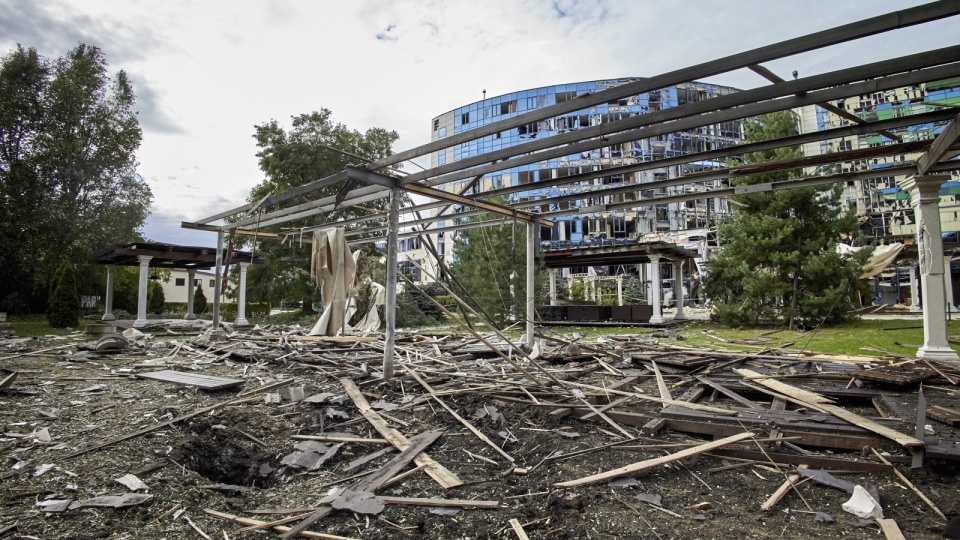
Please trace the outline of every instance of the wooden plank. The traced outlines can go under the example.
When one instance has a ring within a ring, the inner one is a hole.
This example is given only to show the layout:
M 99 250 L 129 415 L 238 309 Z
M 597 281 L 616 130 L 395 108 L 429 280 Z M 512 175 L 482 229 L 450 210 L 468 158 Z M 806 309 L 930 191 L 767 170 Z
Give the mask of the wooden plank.
M 772 508 L 790 491 L 794 488 L 799 478 L 799 474 L 790 474 L 781 486 L 761 505 L 760 510 L 762 512 L 767 512 Z
M 872 369 L 865 369 L 852 371 L 851 375 L 860 379 L 894 385 L 906 386 L 930 379 L 938 375 L 936 370 L 928 366 L 913 364 L 897 364 L 884 366 Z
M 881 446 L 887 444 L 887 440 L 882 438 L 860 435 L 829 433 L 796 430 L 788 428 L 780 428 L 782 436 L 791 438 L 800 437 L 795 443 L 807 446 L 859 451 L 868 446 Z M 744 427 L 750 428 L 763 429 L 763 423 L 759 422 L 754 425 L 744 422 L 744 426 L 733 424 L 721 424 L 708 420 L 697 420 L 668 418 L 665 427 L 670 430 L 684 433 L 708 435 L 716 437 L 720 437 L 741 432 Z
M 382 444 L 386 444 L 390 442 L 386 439 L 368 438 L 364 438 L 331 434 L 332 435 L 294 435 L 290 438 L 297 440 L 308 440 L 328 442 L 355 443 Z
M 951 426 L 956 426 L 960 425 L 960 411 L 940 406 L 935 405 L 927 407 L 927 415 L 936 420 Z
M 553 487 L 574 487 L 592 484 L 623 476 L 696 455 L 700 454 L 754 437 L 754 432 L 742 432 L 741 433 L 691 448 L 680 451 L 670 455 L 639 462 L 609 471 L 566 482 L 555 483 Z
M 518 540 L 530 540 L 519 521 L 515 517 L 509 520 L 510 527 L 511 526 L 518 538 Z
M 415 370 L 405 365 L 404 368 L 434 399 L 443 408 L 482 441 L 500 454 L 512 463 L 516 460 L 508 454 L 470 423 L 470 422 L 463 418 L 445 403 L 434 391 L 431 386 L 418 375 Z M 627 434 L 628 439 L 633 436 L 628 433 Z
M 377 496 L 384 504 L 399 505 L 407 505 L 437 507 L 457 507 L 487 509 L 495 509 L 499 508 L 499 501 L 487 500 L 453 499 L 429 498 L 399 497 L 393 496 Z
M 13 382 L 17 379 L 18 372 L 13 372 L 3 379 L 0 383 L 0 390 L 5 389 L 11 386 Z
M 804 465 L 820 469 L 846 470 L 873 473 L 892 473 L 894 469 L 892 465 L 863 461 L 856 461 L 825 457 L 817 455 L 800 455 L 765 452 L 754 450 L 744 450 L 732 448 L 721 448 L 710 452 L 711 456 L 752 460 L 760 462 L 766 462 L 773 461 L 779 464 Z
M 662 417 L 652 419 L 641 427 L 641 432 L 646 435 L 654 435 L 662 430 L 666 424 L 666 419 Z M 703 386 L 699 384 L 690 389 L 678 398 L 679 401 L 694 402 L 698 400 L 702 397 L 706 390 L 707 389 Z
M 401 451 L 407 448 L 410 444 L 409 440 L 401 433 L 387 424 L 386 420 L 370 407 L 369 403 L 352 380 L 343 377 L 340 382 L 361 413 L 375 429 L 395 447 Z M 421 453 L 413 461 L 418 465 L 424 467 L 424 471 L 442 486 L 447 489 L 464 484 L 458 477 L 425 453 Z
M 696 379 L 703 384 L 707 385 L 728 397 L 752 409 L 759 410 L 763 410 L 765 409 L 755 402 L 726 387 L 721 384 L 706 377 L 697 376 Z
M 754 379 L 761 385 L 789 396 L 809 406 L 817 407 L 864 429 L 890 439 L 905 447 L 910 448 L 922 447 L 925 443 L 917 439 L 882 425 L 832 404 L 828 399 L 818 394 L 791 386 L 781 382 L 765 378 L 750 370 L 734 368 L 734 371 L 742 376 Z
M 655 361 L 651 359 L 652 369 L 656 378 L 658 389 L 661 397 L 664 401 L 661 408 L 666 408 L 669 401 L 673 401 L 673 398 Z
M 887 540 L 906 540 L 906 539 L 895 520 L 891 518 L 877 518 L 877 521 L 886 539 Z
M 192 386 L 200 388 L 204 390 L 220 390 L 227 389 L 243 385 L 245 381 L 241 379 L 234 379 L 204 375 L 183 372 L 172 370 L 161 370 L 152 372 L 138 373 L 136 377 L 163 381 L 188 386 Z
M 357 483 L 351 490 L 356 491 L 375 491 L 392 478 L 442 435 L 440 431 L 426 431 L 408 439 L 411 444 L 385 464 L 381 469 Z
M 827 398 L 819 394 L 798 388 L 781 382 L 770 376 L 765 376 L 751 370 L 743 368 L 733 368 L 734 372 L 748 380 L 762 385 L 781 394 L 792 397 L 800 401 L 819 405 L 833 403 L 833 400 Z
M 213 509 L 203 509 L 205 513 L 211 516 L 248 526 L 256 526 L 268 524 L 267 522 L 238 516 L 212 510 Z M 358 539 L 308 531 L 301 531 L 298 535 L 307 538 L 323 540 L 358 540 Z M 283 526 L 275 526 L 271 528 L 277 532 L 288 532 L 291 528 Z

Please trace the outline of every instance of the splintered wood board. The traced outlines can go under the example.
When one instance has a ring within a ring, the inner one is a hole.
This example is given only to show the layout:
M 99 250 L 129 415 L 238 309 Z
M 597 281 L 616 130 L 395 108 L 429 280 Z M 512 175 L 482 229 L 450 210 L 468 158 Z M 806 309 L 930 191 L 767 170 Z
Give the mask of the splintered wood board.
M 909 365 L 898 365 L 886 366 L 868 370 L 856 370 L 851 373 L 852 376 L 865 380 L 897 385 L 908 385 L 932 378 L 938 375 L 937 371 L 922 365 L 913 364 Z
M 243 385 L 245 381 L 240 379 L 234 379 L 195 374 L 170 370 L 161 370 L 157 371 L 137 374 L 138 377 L 152 379 L 184 385 L 197 387 L 206 390 L 219 390 L 231 388 Z

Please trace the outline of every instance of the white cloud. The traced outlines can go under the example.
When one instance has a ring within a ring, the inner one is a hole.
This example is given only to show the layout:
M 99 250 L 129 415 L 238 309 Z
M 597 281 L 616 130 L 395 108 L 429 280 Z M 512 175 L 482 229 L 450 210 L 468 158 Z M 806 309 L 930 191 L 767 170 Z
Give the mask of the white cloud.
M 251 188 L 264 178 L 256 163 L 253 126 L 275 118 L 288 125 L 290 116 L 325 108 L 333 110 L 334 120 L 361 131 L 378 126 L 399 132 L 398 151 L 428 142 L 431 117 L 482 98 L 539 86 L 612 77 L 651 76 L 871 16 L 919 4 L 925 0 L 877 0 L 869 2 L 770 2 L 766 0 L 700 0 L 696 2 L 533 0 L 490 0 L 483 2 L 444 0 L 329 2 L 274 0 L 267 2 L 62 0 L 46 4 L 0 0 L 5 15 L 0 22 L 0 48 L 35 45 L 46 56 L 60 56 L 80 40 L 101 45 L 112 68 L 128 70 L 134 81 L 145 139 L 139 153 L 140 173 L 150 180 L 156 201 L 148 228 L 151 238 L 162 242 L 184 237 L 178 221 L 198 219 L 241 204 Z M 907 29 L 848 44 L 831 53 L 810 53 L 767 65 L 785 78 L 795 69 L 804 76 L 897 55 L 957 44 L 956 19 L 938 22 L 923 29 Z M 744 70 L 707 80 L 745 88 L 765 84 L 758 76 Z

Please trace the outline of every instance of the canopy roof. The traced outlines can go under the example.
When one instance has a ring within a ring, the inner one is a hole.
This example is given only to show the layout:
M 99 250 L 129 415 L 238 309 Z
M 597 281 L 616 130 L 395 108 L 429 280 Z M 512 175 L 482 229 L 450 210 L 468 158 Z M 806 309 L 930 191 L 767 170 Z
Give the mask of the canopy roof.
M 92 263 L 99 264 L 125 266 L 139 266 L 140 262 L 137 256 L 150 256 L 149 266 L 154 267 L 189 269 L 208 269 L 216 266 L 216 249 L 196 246 L 184 246 L 162 243 L 137 242 L 135 243 L 111 245 L 103 248 L 96 252 L 91 259 Z M 231 257 L 230 263 L 246 263 L 259 264 L 263 262 L 263 258 L 244 251 L 233 251 Z

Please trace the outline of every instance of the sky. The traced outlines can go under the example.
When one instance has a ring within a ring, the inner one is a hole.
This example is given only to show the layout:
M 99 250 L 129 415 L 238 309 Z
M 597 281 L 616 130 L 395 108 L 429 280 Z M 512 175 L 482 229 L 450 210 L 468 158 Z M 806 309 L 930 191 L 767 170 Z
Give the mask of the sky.
M 395 152 L 429 143 L 432 117 L 486 97 L 542 86 L 619 77 L 651 76 L 926 2 L 915 0 L 861 0 L 785 2 L 765 0 L 616 0 L 357 0 L 191 0 L 187 1 L 107 0 L 0 0 L 0 51 L 5 55 L 19 43 L 57 59 L 80 42 L 101 47 L 112 70 L 125 70 L 132 81 L 143 139 L 138 155 L 138 172 L 149 184 L 155 198 L 143 233 L 150 240 L 191 245 L 214 246 L 216 234 L 180 228 L 181 221 L 194 221 L 244 204 L 251 189 L 265 178 L 257 163 L 254 126 L 275 120 L 288 127 L 291 117 L 325 108 L 332 111 L 334 121 L 361 132 L 376 126 L 398 132 Z M 795 70 L 803 76 L 960 43 L 960 21 L 956 17 L 915 28 L 905 29 L 765 64 L 786 79 Z M 767 84 L 758 75 L 742 70 L 704 80 L 745 89 Z

